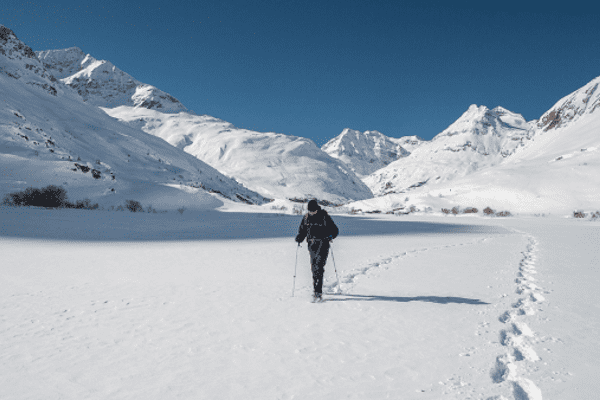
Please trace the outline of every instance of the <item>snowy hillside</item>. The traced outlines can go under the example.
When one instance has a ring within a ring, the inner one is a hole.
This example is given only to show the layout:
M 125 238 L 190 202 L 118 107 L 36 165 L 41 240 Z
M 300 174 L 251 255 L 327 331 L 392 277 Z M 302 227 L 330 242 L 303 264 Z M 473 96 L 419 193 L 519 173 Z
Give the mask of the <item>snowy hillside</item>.
M 98 60 L 88 54 L 83 53 L 79 48 L 75 47 L 67 49 L 42 51 L 36 53 L 38 57 L 48 72 L 61 81 L 78 92 L 87 103 L 98 106 L 107 107 L 113 107 L 123 105 L 159 110 L 163 112 L 175 112 L 186 111 L 185 107 L 174 97 L 155 87 L 138 81 L 109 62 L 104 60 Z
M 361 132 L 347 128 L 338 136 L 322 146 L 322 150 L 331 156 L 338 159 L 344 163 L 360 177 L 368 175 L 384 167 L 400 158 L 408 156 L 411 153 L 405 149 L 399 142 L 412 143 L 412 147 L 419 144 L 422 140 L 416 137 L 406 137 L 401 139 L 391 138 L 384 135 L 377 131 L 369 131 Z
M 494 167 L 480 170 L 456 179 L 436 184 L 429 184 L 401 194 L 391 194 L 351 205 L 355 208 L 389 210 L 413 205 L 419 210 L 459 207 L 477 207 L 481 210 L 488 206 L 498 210 L 508 210 L 514 213 L 557 213 L 561 215 L 571 215 L 577 209 L 589 213 L 600 209 L 600 93 L 597 89 L 600 82 L 599 77 L 562 99 L 538 120 L 530 122 L 530 131 L 513 131 L 509 144 L 514 145 L 512 154 Z M 406 175 L 410 175 L 415 166 L 404 162 Z M 385 178 L 385 169 L 376 173 Z
M 100 204 L 119 205 L 126 198 L 153 204 L 155 208 L 166 202 L 160 199 L 180 196 L 181 206 L 202 207 L 220 202 L 207 192 L 218 192 L 236 201 L 263 202 L 262 197 L 223 175 L 205 163 L 140 130 L 128 126 L 108 116 L 97 107 L 84 103 L 76 93 L 48 73 L 30 48 L 17 39 L 10 29 L 0 25 L 0 195 L 30 187 L 41 187 L 49 184 L 62 185 L 74 199 L 87 197 Z
M 348 167 L 324 153 L 310 140 L 281 134 L 256 132 L 237 128 L 227 122 L 208 116 L 198 116 L 186 111 L 185 107 L 174 98 L 152 86 L 142 84 L 107 61 L 99 61 L 75 48 L 38 52 L 38 56 L 48 70 L 80 94 L 87 103 L 103 107 L 107 113 L 166 141 L 203 161 L 262 195 L 272 198 L 283 198 L 305 199 L 314 197 L 330 203 L 343 203 L 372 197 L 372 193 Z
M 484 106 L 472 105 L 459 119 L 430 141 L 421 143 L 411 152 L 410 156 L 402 158 L 375 172 L 364 179 L 375 195 L 379 196 L 394 193 L 404 193 L 419 187 L 452 180 L 498 164 L 527 144 L 531 137 L 530 131 L 532 124 L 527 122 L 521 115 L 513 113 L 501 107 L 490 110 Z
M 152 110 L 122 106 L 111 109 L 104 109 L 108 114 L 148 133 L 164 139 L 169 143 L 200 159 L 242 183 L 247 187 L 269 198 L 295 198 L 300 199 L 315 198 L 337 204 L 355 200 L 372 198 L 371 192 L 352 171 L 341 162 L 329 156 L 308 139 L 281 134 L 257 132 L 238 128 L 227 122 L 210 116 L 200 116 L 187 113 L 167 114 Z

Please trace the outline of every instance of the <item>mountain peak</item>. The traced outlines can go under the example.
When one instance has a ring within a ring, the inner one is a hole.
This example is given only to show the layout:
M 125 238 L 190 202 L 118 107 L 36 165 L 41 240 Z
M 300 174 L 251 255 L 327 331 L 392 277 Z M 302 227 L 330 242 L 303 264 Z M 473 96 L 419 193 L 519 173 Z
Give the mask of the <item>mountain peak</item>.
M 78 46 L 65 49 L 41 51 L 37 54 L 47 70 L 64 83 L 77 91 L 84 101 L 93 105 L 111 108 L 124 105 L 158 110 L 168 113 L 175 113 L 188 110 L 176 98 L 153 86 L 141 82 L 117 67 L 111 61 L 95 59 L 91 54 L 85 54 Z
M 17 56 L 22 55 L 18 58 L 29 58 L 36 59 L 36 55 L 31 48 L 20 41 L 11 29 L 5 26 L 0 24 L 0 53 L 4 55 L 8 52 L 8 56 L 14 56 L 12 52 L 17 53 Z
M 346 128 L 335 138 L 331 140 L 322 147 L 322 150 L 331 156 L 338 159 L 343 162 L 359 176 L 366 176 L 396 160 L 401 157 L 405 157 L 410 153 L 401 146 L 398 139 L 388 137 L 377 131 L 366 131 L 362 132 Z

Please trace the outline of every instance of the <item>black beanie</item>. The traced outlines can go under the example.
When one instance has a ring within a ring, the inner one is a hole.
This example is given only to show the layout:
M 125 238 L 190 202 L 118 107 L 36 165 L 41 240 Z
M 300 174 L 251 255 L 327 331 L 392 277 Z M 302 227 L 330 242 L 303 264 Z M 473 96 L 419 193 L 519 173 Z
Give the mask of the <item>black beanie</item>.
M 316 200 L 313 199 L 308 202 L 308 207 L 307 205 L 308 211 L 316 211 L 320 209 L 320 208 Z

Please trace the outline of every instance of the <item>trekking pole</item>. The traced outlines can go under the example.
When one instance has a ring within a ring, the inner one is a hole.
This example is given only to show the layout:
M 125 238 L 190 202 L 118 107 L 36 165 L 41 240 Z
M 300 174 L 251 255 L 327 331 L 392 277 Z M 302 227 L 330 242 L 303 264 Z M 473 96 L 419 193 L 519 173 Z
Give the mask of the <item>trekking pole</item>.
M 337 292 L 340 293 L 341 293 L 341 288 L 339 279 L 335 263 L 334 255 L 333 250 L 333 248 L 330 244 L 331 256 L 332 254 L 332 259 L 334 266 L 334 270 L 336 275 L 337 285 Z
M 294 297 L 295 285 L 296 274 L 297 264 L 298 254 L 298 250 L 300 247 L 300 243 L 298 243 L 296 254 L 296 260 L 295 264 L 294 273 L 292 297 Z

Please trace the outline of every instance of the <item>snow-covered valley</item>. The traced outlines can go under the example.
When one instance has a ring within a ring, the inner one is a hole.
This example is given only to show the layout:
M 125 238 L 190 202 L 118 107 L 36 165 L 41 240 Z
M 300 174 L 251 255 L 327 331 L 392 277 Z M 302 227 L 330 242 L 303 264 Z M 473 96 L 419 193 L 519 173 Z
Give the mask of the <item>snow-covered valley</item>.
M 173 399 L 177 398 L 252 399 L 491 399 L 594 398 L 598 391 L 600 322 L 597 267 L 599 231 L 597 223 L 553 218 L 492 219 L 474 218 L 355 217 L 332 215 L 341 231 L 326 267 L 325 303 L 310 304 L 311 278 L 306 245 L 299 249 L 294 298 L 292 292 L 297 248 L 293 238 L 301 217 L 261 212 L 240 212 L 242 206 L 233 204 L 214 211 L 157 214 L 0 208 L 2 265 L 0 339 L 0 397 L 14 400 L 48 398 L 75 399 Z M 341 283 L 341 293 L 337 293 L 336 269 Z

